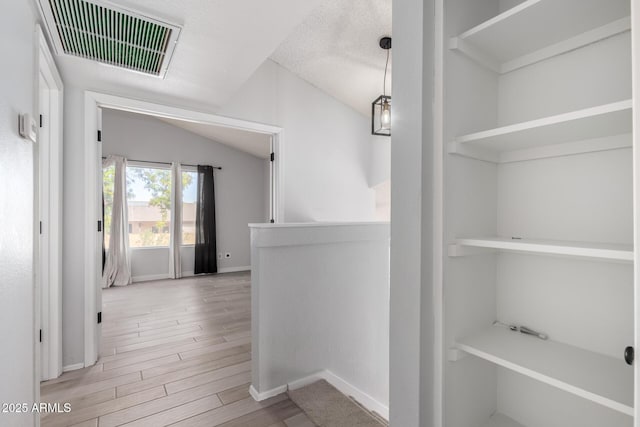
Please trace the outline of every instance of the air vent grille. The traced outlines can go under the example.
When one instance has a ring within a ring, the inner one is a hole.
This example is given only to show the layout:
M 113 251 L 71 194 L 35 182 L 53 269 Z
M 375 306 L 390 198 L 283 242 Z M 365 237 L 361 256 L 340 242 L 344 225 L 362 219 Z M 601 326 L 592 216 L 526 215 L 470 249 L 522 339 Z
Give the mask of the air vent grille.
M 40 4 L 51 35 L 58 52 L 104 63 L 151 75 L 164 77 L 180 31 L 179 27 L 96 2 L 84 0 L 40 0 Z

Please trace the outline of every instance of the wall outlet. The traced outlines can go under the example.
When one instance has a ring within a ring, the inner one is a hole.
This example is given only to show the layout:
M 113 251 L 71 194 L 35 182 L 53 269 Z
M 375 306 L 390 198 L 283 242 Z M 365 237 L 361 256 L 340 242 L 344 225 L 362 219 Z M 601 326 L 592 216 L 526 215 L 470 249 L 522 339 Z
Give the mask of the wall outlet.
M 225 253 L 225 258 L 231 258 L 231 253 L 227 253 L 229 252 Z
M 217 256 L 217 257 L 219 260 L 223 259 L 223 255 L 222 253 L 218 253 Z

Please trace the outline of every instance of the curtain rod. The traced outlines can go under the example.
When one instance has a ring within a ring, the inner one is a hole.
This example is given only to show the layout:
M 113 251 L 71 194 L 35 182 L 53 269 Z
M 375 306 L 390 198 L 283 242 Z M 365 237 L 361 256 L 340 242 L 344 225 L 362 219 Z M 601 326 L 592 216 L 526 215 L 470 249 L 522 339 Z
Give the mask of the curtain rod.
M 169 162 L 155 161 L 137 160 L 131 159 L 125 159 L 132 162 L 144 163 L 157 164 L 172 165 Z M 192 167 L 196 167 L 199 165 L 196 165 L 180 163 L 182 167 L 183 166 Z M 211 166 L 215 169 L 222 170 L 222 167 L 216 166 Z M 103 156 L 102 159 L 106 159 L 108 157 Z

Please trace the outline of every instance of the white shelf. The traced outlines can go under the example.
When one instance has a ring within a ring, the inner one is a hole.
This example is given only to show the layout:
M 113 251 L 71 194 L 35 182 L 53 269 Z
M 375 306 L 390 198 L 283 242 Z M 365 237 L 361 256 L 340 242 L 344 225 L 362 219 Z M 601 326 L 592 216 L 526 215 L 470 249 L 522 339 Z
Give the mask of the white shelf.
M 505 73 L 581 47 L 626 31 L 630 29 L 630 2 L 626 0 L 528 0 L 451 39 L 450 48 L 462 52 L 483 65 L 499 73 Z
M 500 413 L 495 413 L 491 418 L 488 423 L 482 427 L 524 427 L 523 425 L 517 422 L 511 418 L 504 415 Z
M 545 240 L 517 239 L 494 237 L 487 238 L 466 238 L 458 239 L 449 248 L 449 256 L 462 256 L 474 254 L 473 249 L 491 249 L 508 251 L 580 257 L 629 262 L 633 262 L 633 247 L 629 245 L 574 242 Z
M 633 417 L 633 383 L 634 371 L 633 367 L 626 365 L 621 356 L 619 360 L 575 347 L 514 332 L 499 326 L 494 326 L 475 336 L 458 340 L 456 347 L 465 352 L 570 393 Z
M 504 161 L 504 153 L 529 151 L 533 149 L 544 150 L 551 155 L 563 155 L 580 152 L 587 152 L 621 148 L 631 145 L 631 138 L 605 138 L 618 135 L 630 135 L 632 131 L 632 100 L 626 100 L 525 122 L 524 122 L 460 136 L 455 138 L 449 152 L 472 157 L 487 157 L 483 159 L 497 162 Z M 512 156 L 512 162 L 523 156 Z

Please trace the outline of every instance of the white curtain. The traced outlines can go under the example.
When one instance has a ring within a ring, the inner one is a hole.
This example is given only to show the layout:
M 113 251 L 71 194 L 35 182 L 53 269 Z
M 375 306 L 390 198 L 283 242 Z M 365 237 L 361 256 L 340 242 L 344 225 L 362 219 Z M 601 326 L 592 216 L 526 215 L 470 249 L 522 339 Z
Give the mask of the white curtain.
M 169 273 L 171 277 L 177 279 L 182 277 L 181 260 L 181 255 L 180 251 L 182 243 L 182 172 L 180 163 L 173 162 L 172 165 L 172 180 L 171 203 L 171 227 L 169 267 Z
M 102 287 L 107 288 L 111 286 L 124 286 L 132 283 L 131 274 L 131 266 L 129 244 L 128 227 L 126 177 L 126 159 L 118 156 L 108 156 L 103 162 L 103 168 L 115 165 L 113 204 L 109 244 L 102 279 Z

